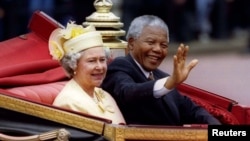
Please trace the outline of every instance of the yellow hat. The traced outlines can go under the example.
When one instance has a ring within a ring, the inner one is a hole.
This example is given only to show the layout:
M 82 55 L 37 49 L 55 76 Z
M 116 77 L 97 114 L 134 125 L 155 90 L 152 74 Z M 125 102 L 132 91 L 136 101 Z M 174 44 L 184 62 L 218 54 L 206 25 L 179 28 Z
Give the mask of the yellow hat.
M 65 29 L 59 28 L 55 29 L 51 34 L 49 40 L 49 48 L 50 54 L 54 57 L 52 58 L 56 60 L 60 60 L 62 59 L 64 55 L 69 54 L 76 53 L 92 47 L 101 46 L 103 46 L 103 41 L 100 32 L 96 31 L 95 27 L 91 25 L 85 28 L 81 25 L 77 25 L 73 22 L 69 22 L 66 28 Z

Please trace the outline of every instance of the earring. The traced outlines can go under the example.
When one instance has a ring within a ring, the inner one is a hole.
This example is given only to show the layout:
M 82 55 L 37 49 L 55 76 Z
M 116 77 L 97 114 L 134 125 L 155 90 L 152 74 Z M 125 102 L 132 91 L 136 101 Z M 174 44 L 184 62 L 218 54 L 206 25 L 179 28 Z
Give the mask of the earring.
M 76 75 L 76 71 L 74 71 L 73 74 Z

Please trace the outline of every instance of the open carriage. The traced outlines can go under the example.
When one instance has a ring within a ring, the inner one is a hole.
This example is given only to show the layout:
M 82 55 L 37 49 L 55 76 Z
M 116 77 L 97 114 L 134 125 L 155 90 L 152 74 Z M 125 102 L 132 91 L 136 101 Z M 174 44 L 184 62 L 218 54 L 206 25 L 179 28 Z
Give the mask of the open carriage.
M 52 60 L 48 50 L 48 41 L 50 33 L 56 28 L 61 26 L 60 24 L 41 11 L 36 11 L 33 15 L 28 26 L 30 30 L 29 33 L 1 42 L 0 43 L 0 128 L 0 140 L 24 140 L 22 141 L 34 140 L 99 140 L 124 141 L 125 140 L 188 140 L 206 141 L 208 132 L 206 125 L 165 126 L 139 125 L 114 125 L 111 120 L 80 113 L 58 108 L 51 105 L 56 96 L 68 80 L 63 69 L 56 61 Z M 235 101 L 208 91 L 184 83 L 177 87 L 181 93 L 189 97 L 197 103 L 204 107 L 224 124 L 230 124 L 234 125 L 241 124 L 250 124 L 250 107 L 246 107 L 239 104 Z M 107 38 L 106 34 L 111 33 L 103 30 L 104 38 L 104 42 L 108 46 L 115 52 L 117 56 L 126 54 L 126 42 L 113 38 Z M 122 30 L 114 33 L 118 36 L 124 34 Z M 84 24 L 89 24 L 93 23 L 91 18 Z M 110 12 L 106 10 L 105 16 L 110 16 Z M 101 24 L 97 29 L 104 29 Z M 118 21 L 117 28 L 122 26 Z M 98 16 L 98 10 L 93 14 Z

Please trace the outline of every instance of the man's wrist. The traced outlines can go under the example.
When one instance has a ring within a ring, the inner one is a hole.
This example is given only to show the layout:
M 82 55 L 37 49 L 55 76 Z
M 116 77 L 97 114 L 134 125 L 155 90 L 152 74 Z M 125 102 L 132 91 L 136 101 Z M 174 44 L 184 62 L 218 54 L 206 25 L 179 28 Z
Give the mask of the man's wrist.
M 164 85 L 165 88 L 169 89 L 169 90 L 174 88 L 175 87 L 175 83 L 172 78 L 173 77 L 169 76 Z

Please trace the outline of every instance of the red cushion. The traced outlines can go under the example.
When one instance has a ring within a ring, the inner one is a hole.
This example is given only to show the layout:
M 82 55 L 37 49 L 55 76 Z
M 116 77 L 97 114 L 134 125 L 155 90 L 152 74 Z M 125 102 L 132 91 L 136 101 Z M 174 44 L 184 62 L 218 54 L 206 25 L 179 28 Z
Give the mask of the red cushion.
M 203 107 L 210 113 L 215 117 L 223 124 L 229 124 L 234 125 L 239 124 L 239 122 L 235 116 L 230 112 L 225 109 L 224 109 L 221 107 L 211 104 L 211 103 L 199 98 L 195 97 L 191 97 L 192 100 L 196 103 L 202 107 Z
M 238 117 L 234 116 L 236 115 L 232 113 L 232 106 L 237 104 L 237 102 L 235 101 L 222 96 L 218 95 L 215 94 L 193 86 L 188 85 L 188 84 L 183 83 L 177 87 L 181 94 L 185 95 L 191 98 L 194 102 L 203 107 L 214 116 L 224 124 L 239 124 L 241 123 Z
M 238 104 L 236 106 L 235 104 L 232 108 L 232 112 L 239 120 L 241 124 L 246 124 L 250 125 L 250 107 L 248 106 L 246 106 Z
M 6 89 L 8 91 L 17 95 L 23 96 L 24 97 L 28 99 L 36 102 L 48 104 L 52 104 L 54 100 L 58 93 L 59 93 L 66 83 L 66 81 L 62 81 L 60 82 L 56 82 L 52 83 L 44 84 L 29 86 L 18 87 Z
M 64 71 L 61 67 L 58 61 L 53 60 L 49 53 L 48 46 L 48 39 L 50 34 L 55 28 L 59 27 L 59 25 L 43 14 L 39 11 L 36 11 L 32 17 L 29 24 L 30 32 L 24 35 L 0 42 L 0 88 L 13 87 L 17 87 L 22 86 L 42 84 L 61 81 L 68 79 Z M 41 28 L 41 26 L 46 26 L 46 28 Z

